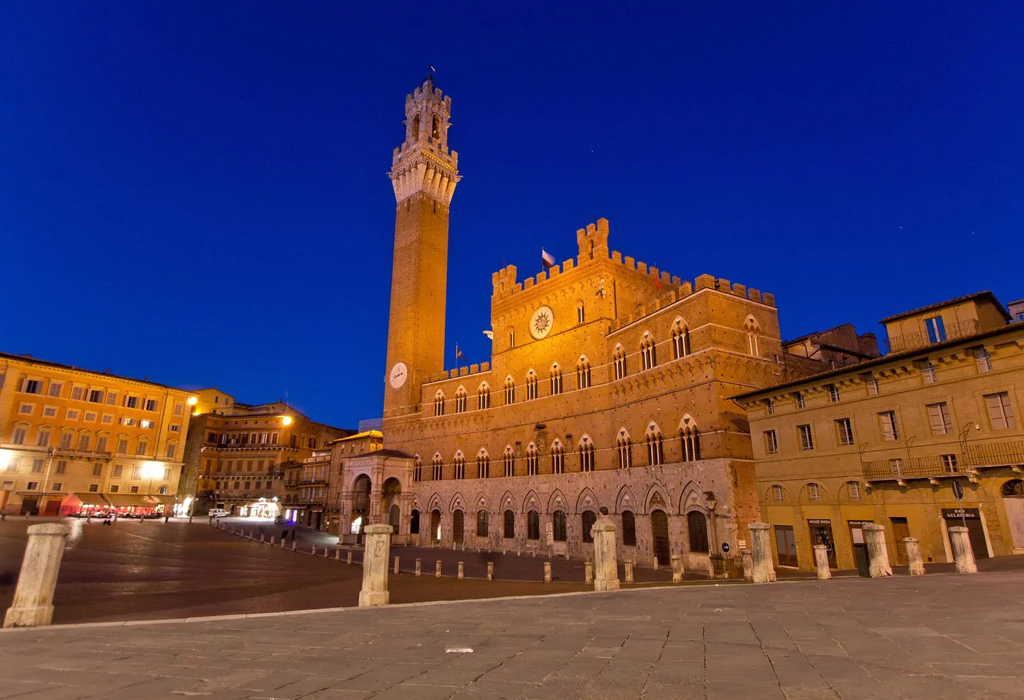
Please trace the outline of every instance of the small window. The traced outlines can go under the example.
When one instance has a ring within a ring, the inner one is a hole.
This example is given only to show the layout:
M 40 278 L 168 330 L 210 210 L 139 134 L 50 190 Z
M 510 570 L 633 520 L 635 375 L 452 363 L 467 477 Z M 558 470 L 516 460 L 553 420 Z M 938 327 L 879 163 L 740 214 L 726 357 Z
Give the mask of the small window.
M 879 395 L 879 386 L 878 381 L 876 377 L 872 375 L 867 375 L 865 378 L 865 383 L 867 387 L 869 396 Z
M 808 489 L 809 497 L 811 501 L 821 501 L 821 496 L 820 487 L 817 483 L 808 484 Z
M 774 402 L 770 399 L 765 399 L 764 402 L 767 414 L 768 415 L 774 415 L 775 411 Z
M 811 425 L 797 425 L 800 449 L 805 451 L 814 449 L 813 437 Z
M 90 390 L 89 392 L 88 401 L 94 403 L 103 403 L 105 395 L 103 390 Z
M 51 485 L 53 491 L 61 491 L 63 486 L 62 482 L 52 482 Z
M 992 428 L 996 430 L 1007 429 L 1015 428 L 1015 421 L 1013 409 L 1008 392 L 998 392 L 1000 393 L 989 394 L 984 396 Z
M 930 343 L 942 342 L 946 340 L 946 332 L 944 326 L 943 320 L 941 316 L 937 316 L 924 319 L 924 321 Z
M 829 398 L 831 403 L 838 403 L 840 400 L 840 395 L 839 388 L 833 384 L 828 385 Z
M 577 323 L 582 325 L 585 321 L 585 313 L 584 306 L 582 302 L 580 302 L 577 307 Z
M 621 516 L 622 522 L 622 534 L 624 546 L 636 546 L 636 525 L 635 516 L 632 511 L 624 511 Z
M 31 481 L 27 482 L 27 490 L 32 491 L 38 490 L 39 486 L 39 482 L 34 481 Z
M 838 444 L 842 446 L 849 446 L 854 444 L 854 439 L 852 427 L 852 424 L 849 418 L 842 418 L 835 421 L 835 424 Z
M 115 493 L 119 492 L 119 485 L 114 484 L 116 485 L 110 485 L 109 488 L 109 492 L 111 493 Z
M 805 402 L 804 397 L 802 393 L 798 391 L 794 393 L 794 397 L 796 401 L 797 408 L 801 409 L 805 408 Z
M 536 511 L 530 510 L 527 515 L 527 521 L 528 531 L 527 536 L 529 540 L 540 540 L 540 526 L 539 513 Z
M 23 384 L 22 389 L 23 393 L 34 394 L 42 394 L 43 380 L 26 379 Z
M 856 481 L 847 482 L 847 487 L 849 499 L 856 501 L 862 500 L 862 492 L 860 483 Z
M 778 444 L 776 430 L 768 430 L 764 432 L 764 441 L 766 454 L 778 454 Z
M 781 485 L 773 485 L 772 488 L 773 497 L 774 501 L 780 503 L 784 501 L 784 493 L 783 489 Z
M 944 401 L 939 403 L 929 404 L 926 407 L 928 411 L 932 433 L 935 435 L 948 435 L 952 430 L 952 424 L 948 406 Z
M 925 361 L 921 366 L 922 377 L 925 384 L 930 384 L 936 382 L 936 370 L 933 364 L 929 361 Z
M 97 484 L 90 484 L 88 488 L 89 492 L 96 493 L 99 489 L 99 485 Z
M 61 475 L 66 474 L 68 462 L 65 460 L 59 460 L 56 464 L 55 473 Z
M 553 540 L 559 542 L 565 542 L 567 539 L 567 523 L 566 512 L 557 509 L 553 514 Z
M 582 536 L 582 541 L 585 543 L 592 543 L 593 541 L 592 529 L 597 519 L 596 512 L 587 510 L 583 512 L 581 516 Z
M 894 411 L 885 411 L 878 414 L 882 436 L 882 439 L 886 441 L 895 441 L 899 439 L 899 432 Z
M 944 472 L 947 474 L 955 474 L 959 473 L 957 458 L 956 454 L 945 454 L 940 457 L 943 464 Z
M 503 516 L 503 537 L 506 539 L 514 539 L 515 535 L 515 516 L 513 510 L 505 510 Z
M 145 410 L 150 411 L 158 411 L 158 401 L 154 399 L 147 399 L 145 402 Z
M 975 356 L 979 372 L 986 373 L 992 371 L 991 357 L 984 347 L 975 349 Z

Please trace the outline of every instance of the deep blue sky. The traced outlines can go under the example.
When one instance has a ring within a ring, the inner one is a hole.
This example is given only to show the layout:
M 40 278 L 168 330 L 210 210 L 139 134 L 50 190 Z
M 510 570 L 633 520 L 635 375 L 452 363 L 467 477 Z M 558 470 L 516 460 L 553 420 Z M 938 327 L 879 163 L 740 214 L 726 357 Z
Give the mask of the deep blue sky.
M 1024 230 L 1024 13 L 1021 3 L 789 3 L 681 3 L 671 12 L 625 3 L 531 3 L 137 2 L 52 3 L 36 0 L 0 6 L 0 276 L 6 289 L 0 315 L 0 349 L 195 388 L 214 385 L 249 403 L 286 397 L 317 420 L 346 426 L 381 413 L 395 200 L 386 175 L 393 148 L 401 143 L 404 94 L 435 65 L 439 84 L 454 97 L 450 145 L 459 152 L 463 180 L 453 202 L 450 237 L 448 356 L 457 340 L 471 362 L 488 359 L 490 272 L 514 262 L 522 277 L 537 273 L 542 244 L 561 261 L 575 253 L 574 230 L 603 215 L 611 221 L 612 247 L 688 279 L 706 272 L 775 293 L 785 338 L 852 320 L 864 332 L 885 315 L 972 291 L 991 288 L 1003 302 L 1024 296 L 1020 241 Z

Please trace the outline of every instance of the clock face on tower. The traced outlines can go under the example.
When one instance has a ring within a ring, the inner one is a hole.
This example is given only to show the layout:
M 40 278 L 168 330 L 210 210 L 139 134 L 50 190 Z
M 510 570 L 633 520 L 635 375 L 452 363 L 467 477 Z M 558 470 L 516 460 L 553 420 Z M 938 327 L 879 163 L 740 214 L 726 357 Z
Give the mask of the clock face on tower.
M 392 388 L 397 389 L 401 388 L 404 384 L 407 378 L 408 372 L 407 368 L 404 362 L 398 361 L 392 368 L 389 375 L 389 381 Z
M 530 320 L 530 332 L 533 338 L 537 339 L 541 339 L 548 335 L 553 325 L 553 313 L 549 306 L 542 306 L 535 311 Z

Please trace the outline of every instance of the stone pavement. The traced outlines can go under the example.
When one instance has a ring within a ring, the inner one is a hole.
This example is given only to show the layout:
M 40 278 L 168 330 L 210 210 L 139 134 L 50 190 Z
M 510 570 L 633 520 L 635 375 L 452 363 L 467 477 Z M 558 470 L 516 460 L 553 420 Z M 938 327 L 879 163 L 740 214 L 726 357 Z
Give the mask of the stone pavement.
M 1012 571 L 965 576 L 945 574 L 877 580 L 857 579 L 753 585 L 700 586 L 296 614 L 200 621 L 12 630 L 0 633 L 0 697 L 61 699 L 208 696 L 218 700 L 249 699 L 542 699 L 794 698 L 932 699 L 955 698 L 1021 698 L 1024 681 L 1024 611 L 1019 602 L 1024 572 Z

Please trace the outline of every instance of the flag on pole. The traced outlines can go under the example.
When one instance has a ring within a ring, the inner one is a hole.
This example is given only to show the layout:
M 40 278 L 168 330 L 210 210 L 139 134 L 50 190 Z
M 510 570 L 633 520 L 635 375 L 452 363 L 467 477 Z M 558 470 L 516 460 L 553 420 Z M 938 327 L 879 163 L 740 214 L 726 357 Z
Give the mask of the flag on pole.
M 464 359 L 464 355 L 462 352 L 459 348 L 457 342 L 456 344 L 456 358 L 459 359 Z
M 555 265 L 555 260 L 554 256 L 546 252 L 542 247 L 542 264 L 545 271 L 551 268 Z

